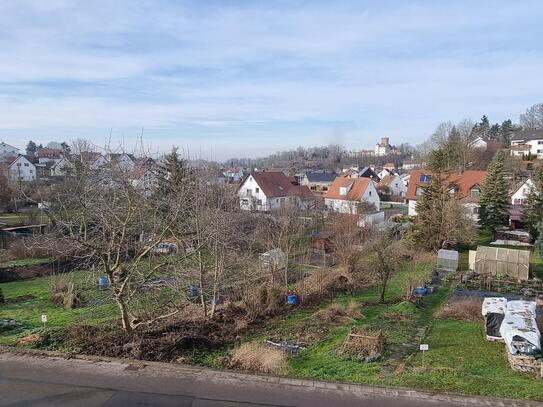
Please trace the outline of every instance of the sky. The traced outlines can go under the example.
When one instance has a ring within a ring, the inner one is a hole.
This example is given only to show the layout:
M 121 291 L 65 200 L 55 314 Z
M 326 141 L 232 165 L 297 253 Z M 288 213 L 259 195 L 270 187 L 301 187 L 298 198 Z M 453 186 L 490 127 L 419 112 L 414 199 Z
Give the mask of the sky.
M 39 143 L 87 138 L 97 146 L 120 145 L 133 150 L 140 139 L 148 152 L 163 152 L 176 145 L 192 157 L 221 160 L 231 157 L 256 157 L 302 145 L 306 147 L 338 143 L 349 149 L 372 148 L 380 137 L 389 136 L 392 144 L 416 144 L 426 140 L 441 121 L 478 120 L 484 113 L 494 122 L 517 118 L 529 106 L 543 101 L 543 1 L 268 1 L 85 0 L 1 0 L 0 5 L 0 140 L 23 148 L 29 138 Z

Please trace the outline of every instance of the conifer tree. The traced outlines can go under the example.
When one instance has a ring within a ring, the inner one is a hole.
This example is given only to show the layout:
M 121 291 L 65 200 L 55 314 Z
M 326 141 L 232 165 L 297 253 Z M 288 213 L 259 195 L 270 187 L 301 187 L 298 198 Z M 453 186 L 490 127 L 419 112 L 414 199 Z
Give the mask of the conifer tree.
M 532 179 L 534 186 L 529 192 L 528 194 L 523 213 L 523 221 L 534 237 L 539 237 L 539 230 L 538 224 L 543 221 L 543 168 L 537 167 L 534 172 Z
M 509 198 L 508 183 L 505 176 L 505 153 L 499 150 L 495 155 L 489 165 L 487 171 L 487 176 L 481 187 L 480 200 L 480 223 L 485 226 L 494 229 L 500 226 L 504 226 L 508 224 L 509 216 Z

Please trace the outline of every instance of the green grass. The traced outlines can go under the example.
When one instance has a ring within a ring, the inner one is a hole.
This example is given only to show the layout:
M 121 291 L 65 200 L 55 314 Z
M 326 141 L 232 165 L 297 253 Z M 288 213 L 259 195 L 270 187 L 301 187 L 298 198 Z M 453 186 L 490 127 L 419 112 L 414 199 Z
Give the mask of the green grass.
M 537 250 L 533 250 L 531 254 L 530 265 L 531 270 L 534 276 L 538 278 L 543 279 L 543 261 L 541 257 L 539 252 Z
M 6 213 L 0 214 L 0 223 L 4 223 L 8 225 L 15 225 L 35 223 L 47 223 L 49 222 L 46 216 L 41 213 L 41 211 L 37 211 L 32 213 L 27 212 L 15 213 Z
M 49 258 L 27 258 L 23 259 L 14 260 L 6 261 L 0 261 L 0 268 L 3 267 L 27 266 L 32 265 L 37 265 L 49 263 L 52 260 Z
M 94 277 L 91 280 L 89 272 L 81 271 L 72 273 L 75 283 L 84 289 L 88 306 L 72 310 L 65 310 L 62 306 L 52 303 L 49 298 L 49 277 L 0 284 L 3 293 L 6 300 L 25 295 L 32 295 L 36 297 L 22 302 L 3 304 L 0 308 L 0 318 L 10 318 L 24 323 L 25 327 L 5 332 L 0 334 L 0 345 L 13 345 L 17 342 L 17 338 L 32 332 L 43 327 L 40 319 L 42 314 L 46 314 L 48 318 L 47 328 L 60 328 L 75 324 L 86 323 L 98 323 L 115 318 L 117 314 L 117 309 L 115 304 L 107 298 L 108 291 L 97 291 Z
M 507 362 L 505 346 L 501 343 L 486 341 L 483 335 L 483 329 L 482 322 L 469 322 L 453 320 L 435 320 L 424 342 L 429 344 L 429 350 L 424 357 L 424 367 L 421 353 L 414 354 L 408 359 L 406 371 L 385 381 L 385 384 L 419 388 L 436 391 L 446 391 L 459 392 L 477 395 L 511 398 L 543 399 L 543 387 L 540 380 L 536 376 L 513 372 Z

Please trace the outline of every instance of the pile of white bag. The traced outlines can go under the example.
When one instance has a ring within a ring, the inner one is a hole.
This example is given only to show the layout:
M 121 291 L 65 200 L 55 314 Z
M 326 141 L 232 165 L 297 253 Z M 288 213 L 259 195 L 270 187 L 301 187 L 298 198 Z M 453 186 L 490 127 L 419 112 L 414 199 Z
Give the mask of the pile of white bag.
M 486 317 L 487 321 L 487 339 L 495 340 L 498 339 L 505 341 L 508 351 L 513 355 L 533 355 L 541 352 L 541 335 L 536 323 L 536 303 L 532 301 L 514 300 L 508 302 L 506 298 L 500 297 L 488 297 L 484 299 L 482 307 L 482 315 Z M 495 332 L 501 318 L 503 314 L 503 319 L 499 328 L 499 338 L 497 332 L 489 336 L 488 332 L 492 327 Z
M 540 353 L 541 349 L 541 335 L 536 322 L 536 302 L 517 300 L 508 302 L 506 313 L 500 328 L 500 333 L 506 344 L 508 351 L 513 355 L 521 354 L 526 355 L 532 355 Z

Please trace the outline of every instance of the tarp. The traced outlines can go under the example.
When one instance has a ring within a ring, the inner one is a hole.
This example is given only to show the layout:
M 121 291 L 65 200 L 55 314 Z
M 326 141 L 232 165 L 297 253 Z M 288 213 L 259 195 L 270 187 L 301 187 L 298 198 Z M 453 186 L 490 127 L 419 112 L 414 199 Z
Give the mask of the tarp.
M 501 325 L 504 318 L 504 314 L 500 313 L 493 313 L 491 312 L 487 314 L 485 319 L 486 323 L 486 335 L 492 337 L 497 338 L 501 338 L 500 329 Z
M 506 298 L 500 297 L 485 297 L 482 306 L 482 315 L 485 316 L 489 313 L 493 313 L 504 314 L 506 313 L 508 307 L 508 303 Z
M 512 354 L 533 354 L 541 351 L 541 336 L 536 323 L 535 314 L 536 302 L 520 301 L 510 301 L 507 305 L 507 311 L 500 328 L 500 335 L 504 338 L 508 351 Z

